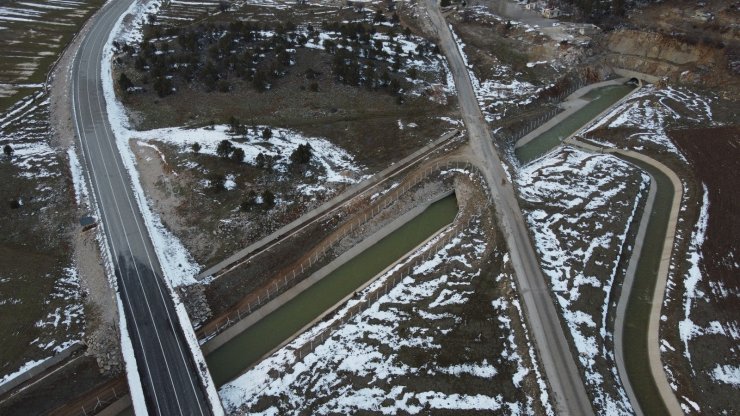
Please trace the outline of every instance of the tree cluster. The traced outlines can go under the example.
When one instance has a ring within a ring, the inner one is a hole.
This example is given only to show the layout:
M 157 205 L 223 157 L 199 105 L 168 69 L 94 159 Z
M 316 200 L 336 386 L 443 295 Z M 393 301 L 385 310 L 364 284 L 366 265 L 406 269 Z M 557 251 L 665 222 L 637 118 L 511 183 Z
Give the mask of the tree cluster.
M 135 47 L 119 44 L 119 49 L 127 54 L 133 61 L 135 69 L 140 72 L 143 83 L 153 82 L 153 89 L 161 96 L 172 94 L 179 83 L 200 87 L 208 91 L 228 92 L 232 89 L 232 79 L 241 79 L 251 83 L 259 91 L 266 91 L 274 81 L 284 75 L 289 67 L 294 64 L 293 48 L 305 45 L 307 37 L 297 33 L 295 24 L 277 24 L 271 28 L 250 22 L 236 21 L 227 25 L 205 24 L 193 27 L 163 29 L 153 24 L 148 26 L 143 40 Z M 119 79 L 119 86 L 126 90 L 134 85 L 128 77 Z M 274 29 L 276 35 L 271 37 L 263 36 L 264 31 Z

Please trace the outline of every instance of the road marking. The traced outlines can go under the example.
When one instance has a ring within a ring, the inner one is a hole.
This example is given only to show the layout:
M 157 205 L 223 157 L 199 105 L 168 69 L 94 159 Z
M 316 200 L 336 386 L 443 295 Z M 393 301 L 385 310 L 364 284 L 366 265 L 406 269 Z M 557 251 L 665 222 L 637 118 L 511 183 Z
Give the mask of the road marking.
M 83 146 L 83 155 L 92 172 L 88 171 L 87 174 L 93 189 L 93 195 L 97 195 L 97 199 L 101 202 L 97 204 L 103 218 L 103 230 L 105 230 L 108 216 L 102 203 L 102 198 L 98 190 L 97 186 L 93 186 L 97 183 L 97 176 L 95 166 L 92 160 L 89 148 L 84 132 L 84 128 L 80 129 L 81 118 L 77 116 L 77 105 L 82 111 L 77 91 L 80 74 L 78 68 L 76 77 L 72 79 L 72 89 L 73 115 L 75 119 L 75 128 L 77 132 L 78 138 Z M 151 372 L 139 328 L 138 323 L 134 318 L 133 322 L 138 338 L 139 343 L 143 352 L 144 362 L 150 382 L 154 386 L 151 376 Z M 112 249 L 111 255 L 111 259 L 114 264 L 114 268 L 119 271 L 119 275 L 122 275 L 118 261 L 112 253 L 116 251 L 116 245 L 110 236 L 106 232 L 106 237 Z M 128 291 L 125 283 L 121 277 L 121 283 L 129 309 L 133 311 L 128 295 Z M 79 67 L 82 61 L 82 56 L 76 53 L 73 63 L 73 67 Z M 154 399 L 159 413 L 161 413 L 159 403 L 155 389 Z M 86 37 L 79 48 L 84 50 L 84 46 L 88 41 L 89 37 Z
M 77 106 L 82 110 L 81 104 L 77 90 L 80 86 L 80 77 L 79 68 L 82 62 L 82 56 L 85 55 L 85 51 L 90 51 L 94 49 L 94 43 L 91 48 L 89 39 L 96 30 L 101 31 L 96 28 L 87 36 L 80 47 L 83 51 L 82 55 L 75 54 L 74 64 L 78 67 L 77 77 L 73 79 L 73 111 L 75 118 L 75 128 L 86 152 L 87 159 L 86 161 L 92 170 L 92 175 L 88 174 L 91 184 L 98 184 L 96 168 L 91 156 L 92 156 L 85 131 L 83 118 L 78 118 Z M 89 110 L 92 125 L 98 147 L 98 152 L 101 156 L 101 162 L 108 178 L 108 183 L 121 226 L 122 230 L 125 230 L 119 204 L 118 203 L 105 160 L 102 156 L 101 142 L 98 137 L 91 106 Z M 134 318 L 134 325 L 139 336 L 139 344 L 142 347 L 145 364 L 155 397 L 155 401 L 157 405 L 158 413 L 161 413 L 156 386 L 153 382 L 146 351 L 144 348 L 138 323 Z M 161 341 L 160 335 L 156 325 L 152 325 L 158 339 L 173 386 L 178 405 L 182 414 L 182 408 L 177 397 L 177 391 L 173 382 L 171 373 Z M 122 284 L 129 308 L 133 313 L 133 310 L 128 293 L 128 288 L 124 279 L 122 271 L 117 259 L 113 259 L 115 266 L 121 277 Z M 94 193 L 100 201 L 101 214 L 104 218 L 104 224 L 108 222 L 109 216 L 103 206 L 103 200 L 98 188 L 93 186 Z M 140 285 L 140 288 L 144 294 L 146 305 L 153 323 L 154 321 L 148 298 L 141 284 L 141 276 L 135 262 L 134 265 Z M 156 270 L 153 266 L 146 243 L 139 227 L 139 234 L 152 269 L 155 280 L 158 280 L 156 274 Z M 95 81 L 99 109 L 101 109 L 101 115 L 107 114 L 102 110 L 99 87 L 99 83 Z M 126 194 L 132 214 L 138 228 L 139 224 L 128 195 Z M 130 252 L 133 259 L 133 252 L 131 248 L 127 233 L 123 232 Z M 197 394 L 189 369 L 187 373 L 193 391 Z M 108 240 L 112 247 L 114 252 L 118 251 L 112 238 L 108 235 Z M 181 346 L 176 337 L 175 342 L 179 349 L 181 358 L 184 358 Z M 161 286 L 161 282 L 156 281 L 157 287 L 161 297 L 163 297 Z M 108 14 L 104 14 L 101 19 L 109 18 L 111 9 L 107 9 Z M 108 141 L 109 147 L 111 145 L 108 133 L 108 129 L 104 129 Z M 203 414 L 200 400 L 196 399 L 201 414 Z M 87 61 L 88 71 L 90 65 L 93 61 L 88 57 Z M 86 85 L 88 99 L 90 96 L 90 92 L 89 85 Z M 165 310 L 169 318 L 171 317 L 165 302 Z M 95 73 L 99 75 L 100 65 L 97 65 Z M 118 177 L 124 185 L 124 189 L 127 189 L 123 180 L 123 176 Z M 100 54 L 102 57 L 103 43 L 100 43 Z M 117 162 L 115 150 L 113 152 L 114 160 Z M 100 36 L 102 40 L 107 40 L 107 37 Z M 89 76 L 86 83 L 89 84 Z M 118 170 L 120 175 L 120 167 Z
M 141 240 L 152 272 L 154 276 L 157 289 L 165 309 L 170 325 L 172 325 L 173 321 L 168 305 L 168 300 L 174 303 L 174 299 L 171 296 L 165 297 L 162 291 L 162 287 L 164 276 L 157 276 L 158 267 L 155 267 L 154 263 L 152 260 L 147 243 L 152 241 L 148 234 L 146 239 L 140 225 L 141 217 L 136 215 L 137 211 L 132 204 L 129 192 L 125 192 L 126 199 L 133 215 L 138 233 Z M 196 398 L 196 402 L 200 413 L 202 416 L 204 414 L 198 394 L 198 390 L 195 385 L 189 368 L 187 359 L 177 336 L 177 330 L 184 330 L 181 328 L 172 328 L 175 333 L 175 343 L 178 349 L 179 354 L 186 371 L 191 388 Z M 109 135 L 110 127 L 109 123 L 104 123 L 105 125 L 104 131 L 107 139 L 106 142 L 111 150 L 116 167 L 116 168 L 122 181 L 127 176 L 127 172 L 122 172 L 117 156 L 118 154 L 117 148 L 113 148 L 113 143 L 116 139 L 111 140 L 111 135 Z M 101 115 L 107 115 L 107 111 L 103 107 L 101 101 L 105 101 L 100 99 L 103 95 L 100 91 L 100 83 L 95 82 L 96 96 L 99 110 Z M 105 49 L 105 42 L 101 44 L 101 51 L 100 55 L 103 56 Z M 130 184 L 124 183 L 124 189 L 130 190 Z M 197 364 L 193 359 L 193 366 L 195 367 L 195 371 L 199 371 Z M 102 76 L 109 75 L 100 73 L 99 72 L 97 78 L 102 80 Z M 101 71 L 101 66 L 97 65 L 96 71 Z M 165 360 L 169 372 L 170 371 L 169 366 L 166 361 L 166 355 Z M 159 336 L 159 331 L 155 328 L 158 338 Z M 178 317 L 175 317 L 176 321 L 174 322 L 179 322 Z M 158 262 L 159 269 L 161 270 L 161 266 Z M 148 298 L 147 298 L 147 306 L 149 305 Z M 177 399 L 177 390 L 175 388 L 176 395 Z M 128 241 L 128 236 L 126 235 L 127 243 Z M 131 182 L 133 179 L 129 177 Z M 179 405 L 179 398 L 178 400 L 178 407 Z

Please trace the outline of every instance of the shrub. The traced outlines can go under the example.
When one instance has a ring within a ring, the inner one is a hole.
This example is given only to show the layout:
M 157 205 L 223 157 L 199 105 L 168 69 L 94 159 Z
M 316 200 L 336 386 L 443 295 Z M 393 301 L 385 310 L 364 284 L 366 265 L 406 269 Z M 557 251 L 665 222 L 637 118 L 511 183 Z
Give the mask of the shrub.
M 262 194 L 262 202 L 265 209 L 269 209 L 275 206 L 275 195 L 269 190 L 264 190 Z
M 219 144 L 217 148 L 216 152 L 218 156 L 224 159 L 228 158 L 234 150 L 234 147 L 232 143 L 228 140 L 222 140 Z
M 244 161 L 245 157 L 245 153 L 243 149 L 239 148 L 235 148 L 232 153 L 231 155 L 231 159 L 236 162 L 240 163 Z
M 309 143 L 304 144 L 300 144 L 291 154 L 290 159 L 293 164 L 305 164 L 309 163 L 312 156 L 312 149 Z

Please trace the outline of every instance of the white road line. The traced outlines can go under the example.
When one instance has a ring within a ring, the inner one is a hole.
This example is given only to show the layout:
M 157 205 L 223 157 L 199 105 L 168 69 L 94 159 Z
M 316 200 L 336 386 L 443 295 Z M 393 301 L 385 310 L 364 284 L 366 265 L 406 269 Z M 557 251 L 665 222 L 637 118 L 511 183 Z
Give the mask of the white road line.
M 147 294 L 142 281 L 142 277 L 136 262 L 134 256 L 130 241 L 126 232 L 123 232 L 124 237 L 131 256 L 136 274 L 152 324 L 164 361 L 180 413 L 182 414 L 182 407 L 172 373 L 167 358 L 167 354 L 163 346 L 161 336 L 158 331 Z M 122 217 L 120 208 L 104 156 L 102 152 L 101 142 L 101 138 L 98 133 L 91 106 L 89 108 L 90 120 L 98 146 L 98 152 L 100 156 L 100 161 L 103 165 L 111 192 L 117 216 L 121 226 L 121 230 L 125 231 L 126 228 Z M 99 94 L 97 79 L 101 76 L 99 75 L 100 65 L 94 65 L 94 74 L 97 76 L 94 78 L 95 92 Z M 88 76 L 86 85 L 87 90 L 88 104 L 90 101 L 90 90 L 89 85 L 90 77 Z M 88 59 L 87 66 L 89 76 L 90 65 L 96 61 Z M 96 44 L 94 43 L 88 50 L 94 51 Z M 107 138 L 107 131 L 104 125 L 104 129 Z M 121 272 L 121 280 L 125 280 Z M 100 98 L 95 94 L 94 98 Z M 91 56 L 98 56 L 96 53 Z M 97 38 L 105 39 L 101 36 Z M 102 52 L 102 42 L 100 48 Z M 105 114 L 101 111 L 101 116 Z M 118 177 L 123 179 L 123 175 Z M 131 213 L 135 215 L 135 210 Z M 113 155 L 115 161 L 115 152 Z M 125 188 L 125 183 L 122 181 Z
M 72 92 L 73 110 L 73 115 L 75 119 L 75 127 L 79 139 L 83 146 L 83 155 L 86 155 L 86 162 L 89 166 L 92 172 L 88 171 L 88 176 L 92 185 L 97 183 L 97 176 L 94 165 L 84 132 L 84 127 L 81 129 L 81 118 L 77 116 L 77 106 L 81 106 L 79 102 L 79 97 L 77 93 L 77 86 L 79 82 L 80 74 L 78 69 L 77 78 L 73 78 Z M 150 380 L 150 384 L 154 386 L 149 365 L 138 324 L 134 318 L 133 323 L 137 333 L 139 343 L 143 352 L 144 362 Z M 97 204 L 103 218 L 103 231 L 108 221 L 108 216 L 103 205 L 102 198 L 96 186 L 92 186 L 94 194 L 101 203 Z M 117 251 L 116 246 L 112 238 L 106 234 L 107 238 L 113 250 L 111 254 L 115 269 L 119 271 L 119 276 L 123 276 L 117 258 L 112 254 Z M 129 310 L 133 310 L 129 300 L 128 291 L 122 277 L 121 283 Z M 82 55 L 76 55 L 75 60 L 78 66 L 82 60 Z M 160 414 L 161 412 L 155 389 L 155 403 Z M 88 38 L 86 38 L 80 48 L 82 49 Z
M 146 239 L 139 223 L 140 217 L 134 215 L 136 227 L 144 247 L 148 262 L 157 282 L 157 288 L 164 306 L 168 318 L 171 325 L 179 320 L 173 320 L 169 310 L 167 301 L 174 301 L 171 296 L 165 297 L 159 279 L 156 274 L 158 267 L 155 267 L 150 254 L 148 245 L 145 243 L 152 240 L 147 234 Z M 188 362 L 181 345 L 176 336 L 175 338 L 176 344 L 183 364 L 187 370 L 186 373 L 198 405 L 200 414 L 204 414 L 198 395 L 198 391 L 193 380 L 192 375 L 188 367 Z M 122 173 L 118 158 L 115 157 L 117 150 L 113 148 L 113 144 L 107 128 L 104 131 L 107 139 L 106 141 L 110 148 L 114 156 L 114 161 L 118 172 L 121 178 L 125 178 L 127 173 Z M 100 98 L 102 95 L 99 88 L 100 84 L 96 82 L 96 96 L 101 114 L 107 114 L 107 112 L 103 109 Z M 127 202 L 133 214 L 137 212 L 132 203 L 128 192 L 125 192 Z M 101 57 L 104 52 L 103 46 L 101 46 Z M 109 75 L 107 74 L 99 74 L 98 78 L 102 79 L 102 75 Z M 173 328 L 173 331 L 181 330 L 181 328 Z M 100 65 L 96 69 L 100 71 Z M 196 372 L 198 370 L 196 364 Z

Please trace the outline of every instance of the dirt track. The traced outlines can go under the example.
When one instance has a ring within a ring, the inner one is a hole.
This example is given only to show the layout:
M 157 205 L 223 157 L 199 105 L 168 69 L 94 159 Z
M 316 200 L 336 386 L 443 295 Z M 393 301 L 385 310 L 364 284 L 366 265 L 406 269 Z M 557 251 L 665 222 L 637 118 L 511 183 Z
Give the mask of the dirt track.
M 471 162 L 478 166 L 485 177 L 495 205 L 499 222 L 505 234 L 516 273 L 516 277 L 531 329 L 555 398 L 558 413 L 584 415 L 593 413 L 592 407 L 568 344 L 548 287 L 541 270 L 513 189 L 509 183 L 501 161 L 492 143 L 492 138 L 482 114 L 471 84 L 469 73 L 445 20 L 441 14 L 437 3 L 433 0 L 427 0 L 425 4 L 430 21 L 439 38 L 438 42 L 448 61 L 454 78 L 464 122 L 467 128 L 472 151 L 470 155 Z

